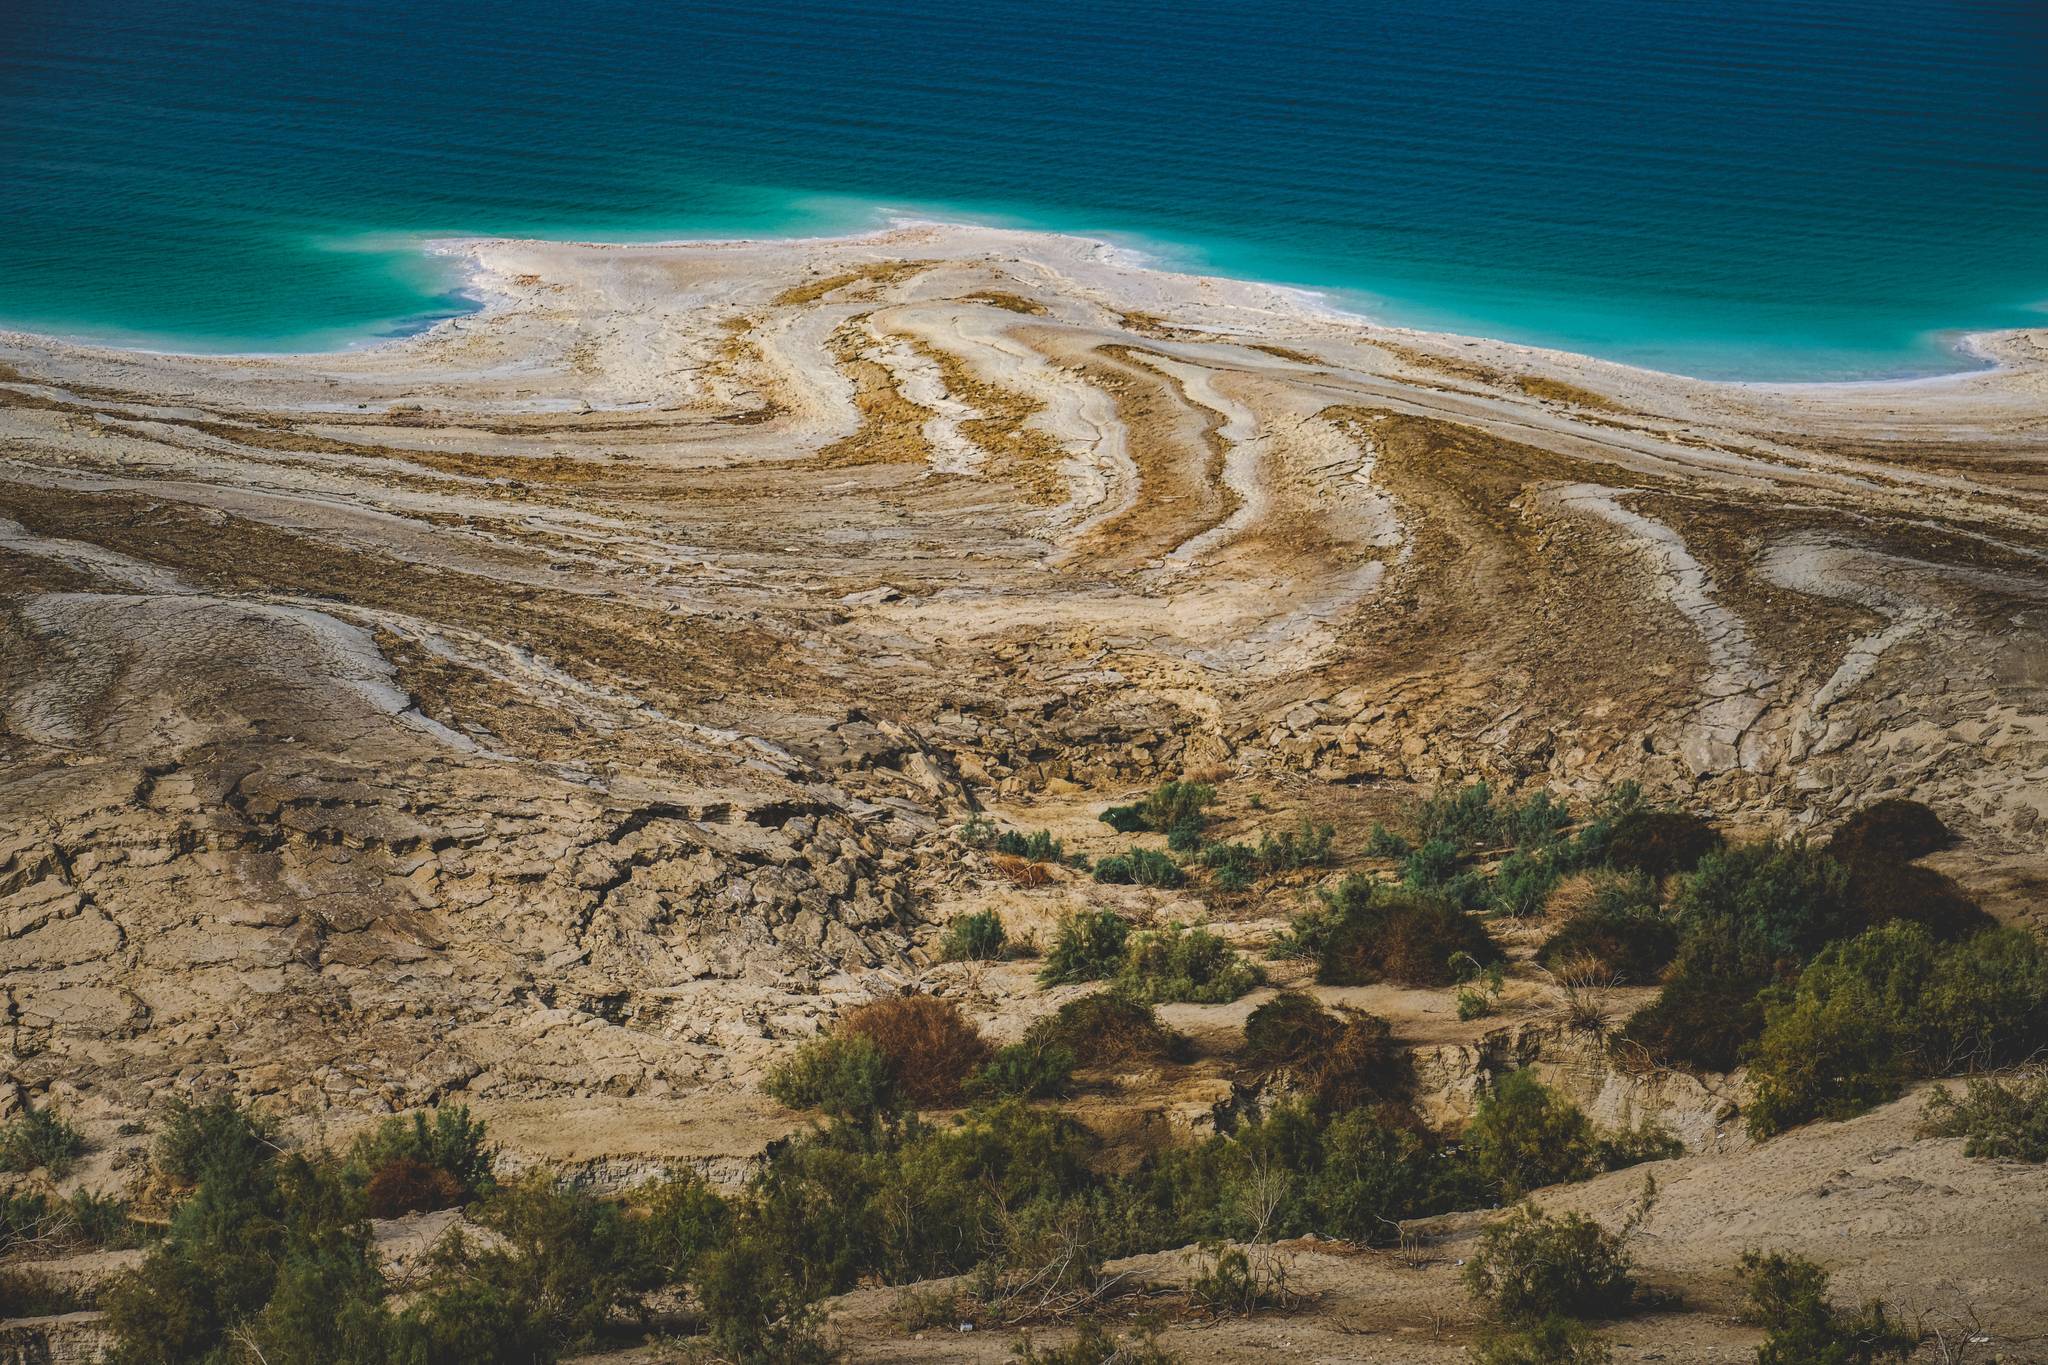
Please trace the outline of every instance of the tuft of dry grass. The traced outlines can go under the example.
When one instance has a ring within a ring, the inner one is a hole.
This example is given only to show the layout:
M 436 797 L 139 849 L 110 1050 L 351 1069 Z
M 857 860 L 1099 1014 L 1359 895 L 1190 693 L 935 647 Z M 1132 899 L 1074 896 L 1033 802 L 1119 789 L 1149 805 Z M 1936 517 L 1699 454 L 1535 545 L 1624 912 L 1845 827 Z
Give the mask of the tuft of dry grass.
M 1552 401 L 1597 411 L 1618 412 L 1623 410 L 1605 396 L 1571 383 L 1543 376 L 1517 376 L 1514 380 L 1516 387 L 1529 396 L 1544 401 Z
M 1026 889 L 1044 886 L 1055 880 L 1048 865 L 1039 861 L 999 854 L 992 857 L 996 870 L 1015 887 Z
M 986 290 L 962 296 L 961 302 L 978 303 L 1027 316 L 1045 316 L 1049 311 L 1043 304 L 1012 292 L 995 290 Z

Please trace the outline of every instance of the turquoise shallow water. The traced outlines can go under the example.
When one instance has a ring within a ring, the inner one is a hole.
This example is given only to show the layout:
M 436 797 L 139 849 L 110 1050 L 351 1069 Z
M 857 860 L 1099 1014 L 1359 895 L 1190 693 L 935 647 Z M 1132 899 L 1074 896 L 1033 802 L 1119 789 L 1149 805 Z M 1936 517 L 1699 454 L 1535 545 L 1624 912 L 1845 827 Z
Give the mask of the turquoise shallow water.
M 330 347 L 416 328 L 463 305 L 448 267 L 412 245 L 422 235 L 496 233 L 590 237 L 808 235 L 873 226 L 890 210 L 1120 235 L 1182 265 L 1318 288 L 1386 320 L 1534 341 L 1701 375 L 1766 378 L 1860 377 L 1956 369 L 1956 332 L 2048 323 L 2048 10 L 2036 1 L 1950 3 L 1589 0 L 1568 7 L 1499 0 L 1294 5 L 989 0 L 970 6 L 843 0 L 823 4 L 370 0 L 0 0 L 0 323 L 148 344 L 212 350 Z

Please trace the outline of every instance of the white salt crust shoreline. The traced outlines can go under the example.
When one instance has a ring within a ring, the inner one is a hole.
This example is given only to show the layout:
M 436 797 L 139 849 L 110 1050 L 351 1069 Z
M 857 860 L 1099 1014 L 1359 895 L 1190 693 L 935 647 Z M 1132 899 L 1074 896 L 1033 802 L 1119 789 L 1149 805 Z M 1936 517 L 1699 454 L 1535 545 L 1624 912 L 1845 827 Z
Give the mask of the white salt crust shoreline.
M 2048 328 L 1966 332 L 1953 337 L 1949 349 L 1976 364 L 1939 374 L 1828 380 L 1711 380 L 1586 354 L 1463 333 L 1397 326 L 1339 305 L 1325 289 L 1178 271 L 1140 248 L 1104 238 L 1036 229 L 1015 229 L 908 216 L 890 218 L 884 226 L 861 232 L 790 237 L 676 238 L 625 241 L 477 236 L 417 238 L 417 248 L 428 255 L 466 257 L 463 282 L 451 292 L 476 302 L 475 310 L 452 314 L 400 334 L 362 338 L 332 349 L 304 350 L 193 352 L 170 346 L 125 345 L 91 337 L 0 326 L 0 339 L 156 356 L 259 360 L 357 353 L 407 345 L 456 325 L 487 318 L 516 297 L 502 288 L 478 253 L 500 247 L 636 252 L 730 251 L 743 252 L 825 249 L 887 243 L 906 231 L 934 230 L 970 241 L 979 236 L 1008 247 L 1021 239 L 1092 252 L 1105 266 L 1171 278 L 1262 291 L 1319 317 L 1368 331 L 1426 338 L 1462 345 L 1480 344 L 1509 353 L 1579 361 L 1636 373 L 1728 388 L 1790 393 L 1814 390 L 1889 389 L 1907 385 L 1942 386 L 2040 364 L 2038 338 L 2048 334 Z

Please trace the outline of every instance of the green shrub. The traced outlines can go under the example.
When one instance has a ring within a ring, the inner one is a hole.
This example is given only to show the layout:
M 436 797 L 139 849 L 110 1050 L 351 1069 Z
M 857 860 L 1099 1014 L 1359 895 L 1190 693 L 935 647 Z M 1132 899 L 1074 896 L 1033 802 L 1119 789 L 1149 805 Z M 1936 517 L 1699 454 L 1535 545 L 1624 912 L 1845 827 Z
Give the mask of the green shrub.
M 719 1357 L 738 1365 L 823 1365 L 835 1358 L 818 1336 L 818 1319 L 810 1300 L 787 1274 L 778 1249 L 760 1236 L 742 1234 L 706 1257 L 696 1289 Z
M 1103 979 L 1120 972 L 1132 926 L 1130 919 L 1112 910 L 1083 911 L 1063 917 L 1038 975 L 1039 983 L 1047 986 Z
M 1638 872 L 1656 880 L 1677 872 L 1692 872 L 1707 855 L 1723 847 L 1722 837 L 1707 820 L 1692 814 L 1636 807 L 1613 818 L 1606 831 L 1603 852 L 1605 862 L 1616 869 Z
M 1600 1170 L 1600 1151 L 1589 1119 L 1567 1099 L 1543 1086 L 1530 1071 L 1518 1070 L 1500 1075 L 1482 1095 L 1464 1134 L 1463 1146 L 1481 1177 L 1509 1200 L 1536 1188 L 1581 1179 Z
M 55 1178 L 62 1179 L 85 1149 L 83 1136 L 48 1107 L 40 1108 L 26 1102 L 22 1109 L 0 1129 L 0 1171 L 23 1173 L 45 1168 Z
M 1481 1338 L 1476 1359 L 1479 1365 L 1607 1365 L 1614 1358 L 1606 1343 L 1585 1324 L 1561 1315 L 1553 1314 L 1532 1322 L 1490 1324 Z
M 1865 920 L 1851 894 L 1848 868 L 1802 843 L 1767 842 L 1721 849 L 1707 854 L 1681 885 L 1673 905 L 1680 941 L 1660 998 L 1631 1017 L 1621 1035 L 1658 1062 L 1715 1071 L 1732 1070 L 1761 1033 L 1765 1013 L 1757 992 L 1791 972 L 1831 940 L 1857 931 Z
M 1555 1315 L 1567 1317 L 1616 1317 L 1629 1311 L 1636 1290 L 1624 1241 L 1580 1214 L 1553 1216 L 1525 1203 L 1486 1228 L 1464 1274 L 1469 1287 L 1498 1317 L 1511 1321 L 1539 1321 Z
M 519 1301 L 500 1285 L 456 1281 L 425 1291 L 412 1301 L 394 1323 L 392 1360 L 407 1365 L 551 1365 L 558 1355 L 532 1305 Z
M 1497 818 L 1499 837 L 1519 849 L 1544 849 L 1556 843 L 1574 820 L 1567 805 L 1551 795 L 1549 791 L 1540 789 L 1518 803 L 1510 802 L 1500 807 Z
M 1774 990 L 1767 998 L 1766 1023 L 1751 1066 L 1754 1092 L 1746 1111 L 1751 1133 L 1763 1138 L 1814 1118 L 1846 1118 L 1899 1095 L 1909 1080 L 1966 1067 L 1993 1067 L 2023 1059 L 2048 1043 L 2048 953 L 2036 937 L 2018 928 L 1992 930 L 1960 944 L 1940 946 L 1919 925 L 1896 920 L 1824 950 L 1792 986 Z
M 1468 954 L 1461 952 L 1453 955 L 1451 966 L 1460 988 L 1455 997 L 1458 1019 L 1465 1022 L 1492 1015 L 1505 986 L 1505 972 L 1501 962 L 1482 964 Z
M 1390 1123 L 1371 1110 L 1357 1109 L 1336 1116 L 1320 1135 L 1314 1165 L 1305 1182 L 1304 1199 L 1309 1227 L 1319 1233 L 1367 1244 L 1384 1244 L 1398 1238 L 1398 1221 L 1432 1209 L 1447 1173 L 1434 1145 L 1412 1129 Z
M 1154 1002 L 1220 1003 L 1234 1000 L 1262 982 L 1263 974 L 1218 936 L 1209 931 L 1170 924 L 1163 929 L 1140 932 L 1129 937 L 1118 985 L 1134 998 Z
M 1647 984 L 1654 981 L 1678 950 L 1678 929 L 1668 916 L 1646 904 L 1617 910 L 1601 909 L 1584 911 L 1569 920 L 1543 944 L 1537 956 L 1540 962 L 1555 972 L 1569 962 L 1591 960 L 1610 978 L 1629 984 Z
M 636 1190 L 631 1211 L 638 1216 L 634 1227 L 641 1249 L 662 1283 L 674 1284 L 693 1279 L 700 1260 L 724 1241 L 731 1229 L 734 1215 L 732 1205 L 702 1177 L 693 1173 Z
M 385 1217 L 414 1210 L 449 1207 L 489 1193 L 495 1183 L 492 1174 L 497 1150 L 488 1143 L 486 1123 L 473 1119 L 465 1106 L 450 1106 L 433 1109 L 431 1122 L 426 1111 L 385 1119 L 376 1129 L 355 1139 L 346 1161 L 353 1176 L 374 1183 L 377 1174 L 400 1168 L 402 1163 L 445 1174 L 444 1183 L 422 1178 L 434 1195 L 421 1201 L 384 1201 L 381 1209 L 373 1199 L 372 1216 Z
M 1456 845 L 1445 839 L 1435 839 L 1420 845 L 1402 861 L 1401 880 L 1408 886 L 1424 889 L 1440 887 L 1453 879 L 1463 865 L 1464 857 Z
M 1216 890 L 1226 893 L 1234 893 L 1248 890 L 1254 885 L 1256 878 L 1253 871 L 1243 866 L 1231 864 L 1217 867 L 1212 874 L 1212 884 Z
M 278 1153 L 261 1125 L 226 1099 L 199 1106 L 178 1106 L 159 1144 L 159 1160 L 167 1171 L 197 1174 L 197 1187 L 174 1214 L 164 1238 L 138 1268 L 116 1279 L 102 1296 L 117 1362 L 177 1363 L 220 1360 L 229 1329 L 275 1358 L 320 1362 L 374 1358 L 390 1322 L 381 1304 L 382 1284 L 368 1248 L 369 1236 L 348 1185 L 336 1167 Z
M 1503 860 L 1488 882 L 1485 905 L 1493 913 L 1507 916 L 1526 917 L 1539 915 L 1560 877 L 1560 872 L 1554 860 L 1546 854 L 1516 851 Z
M 1766 1340 L 1757 1352 L 1758 1365 L 1870 1365 L 1884 1359 L 1906 1360 L 1918 1342 L 1893 1322 L 1883 1304 L 1874 1300 L 1857 1313 L 1845 1313 L 1827 1300 L 1828 1275 L 1817 1264 L 1801 1258 L 1751 1251 L 1743 1253 L 1739 1268 L 1747 1286 L 1751 1320 L 1766 1328 Z
M 1304 816 L 1296 830 L 1274 835 L 1266 832 L 1256 846 L 1240 842 L 1208 845 L 1201 850 L 1201 862 L 1214 873 L 1219 889 L 1238 890 L 1249 886 L 1256 876 L 1330 865 L 1334 858 L 1334 825 L 1315 825 Z
M 1111 807 L 1102 812 L 1098 818 L 1117 832 L 1123 834 L 1146 832 L 1149 827 L 1140 806 L 1134 804 Z
M 967 1089 L 971 1096 L 986 1098 L 1048 1099 L 1063 1096 L 1069 1089 L 1076 1058 L 1070 1048 L 1051 1042 L 1021 1042 L 998 1049 L 991 1060 L 970 1079 Z
M 1406 857 L 1412 847 L 1407 839 L 1389 829 L 1383 824 L 1376 822 L 1371 828 L 1364 849 L 1365 856 L 1383 859 L 1396 859 Z
M 1455 981 L 1452 957 L 1463 952 L 1481 965 L 1499 960 L 1503 955 L 1479 920 L 1438 897 L 1386 887 L 1353 875 L 1325 894 L 1322 922 L 1313 926 L 1320 983 L 1332 985 L 1358 985 L 1387 980 L 1410 986 L 1444 986 Z
M 1675 1158 L 1685 1154 L 1684 1144 L 1661 1123 L 1646 1119 L 1632 1128 L 1601 1135 L 1596 1145 L 1598 1169 L 1610 1171 L 1623 1169 L 1648 1162 Z
M 941 943 L 941 955 L 945 961 L 993 961 L 1000 959 L 1007 941 L 1006 931 L 999 913 L 993 910 L 983 910 L 955 918 L 949 925 Z
M 1931 1136 L 1965 1138 L 1965 1156 L 2041 1163 L 2048 1160 L 2048 1072 L 2037 1071 L 2027 1075 L 1970 1078 L 1960 1100 L 1949 1088 L 1937 1088 L 1924 1106 L 1922 1133 Z
M 1171 852 L 1186 855 L 1198 853 L 1205 842 L 1204 833 L 1207 824 L 1201 817 L 1189 817 L 1171 826 L 1167 832 L 1167 846 Z
M 1036 1021 L 1026 1032 L 1024 1043 L 1037 1048 L 1062 1048 L 1091 1067 L 1135 1059 L 1169 1060 L 1181 1057 L 1187 1040 L 1160 1022 L 1152 1006 L 1115 990 L 1106 990 L 1066 1003 L 1053 1014 Z
M 1045 830 L 1040 830 L 1028 835 L 1015 831 L 1005 831 L 994 839 L 992 846 L 995 852 L 1034 861 L 1059 863 L 1064 859 L 1063 843 Z
M 1146 821 L 1146 827 L 1154 831 L 1165 832 L 1192 821 L 1198 824 L 1206 818 L 1205 811 L 1216 800 L 1216 793 L 1211 786 L 1191 781 L 1169 781 L 1154 789 L 1139 806 Z
M 392 1321 L 383 1301 L 385 1286 L 374 1257 L 361 1242 L 349 1237 L 329 1237 L 291 1248 L 279 1265 L 269 1300 L 253 1318 L 232 1333 L 253 1360 L 304 1362 L 308 1365 L 346 1365 L 389 1359 Z
M 0 1320 L 61 1315 L 90 1309 L 93 1305 L 74 1290 L 56 1283 L 32 1266 L 0 1267 Z M 37 1356 L 24 1356 L 23 1359 L 37 1359 Z
M 1124 854 L 1107 857 L 1097 861 L 1093 875 L 1098 884 L 1137 885 L 1169 889 L 1183 885 L 1186 876 L 1173 858 L 1156 850 L 1133 847 Z
M 1465 847 L 1492 847 L 1501 841 L 1501 823 L 1494 806 L 1491 788 L 1485 781 L 1479 781 L 1466 786 L 1440 788 L 1422 803 L 1417 812 L 1417 827 L 1424 842 L 1441 841 L 1451 846 L 1454 852 Z
M 457 1237 L 437 1248 L 433 1274 L 442 1283 L 484 1284 L 501 1291 L 504 1300 L 524 1306 L 549 1340 L 562 1343 L 587 1343 L 615 1313 L 636 1303 L 639 1293 L 659 1283 L 660 1269 L 620 1204 L 596 1199 L 547 1176 L 536 1174 L 501 1188 L 475 1208 L 472 1216 L 497 1237 L 492 1243 Z
M 762 1086 L 767 1094 L 790 1108 L 815 1108 L 832 1117 L 859 1121 L 897 1109 L 903 1103 L 889 1058 L 871 1038 L 828 1035 L 807 1041 L 794 1054 L 771 1067 Z
M 1933 810 L 1919 802 L 1889 797 L 1863 807 L 1846 818 L 1825 847 L 1829 855 L 1847 863 L 1872 858 L 1894 861 L 1911 861 L 1954 845 L 1955 837 Z
M 1242 842 L 1211 843 L 1202 849 L 1200 859 L 1201 865 L 1215 872 L 1241 873 L 1248 879 L 1264 870 L 1256 847 Z
M 180 1183 L 195 1184 L 211 1173 L 229 1180 L 243 1180 L 269 1165 L 279 1148 L 270 1125 L 234 1103 L 230 1097 L 222 1096 L 198 1105 L 175 1100 L 169 1108 L 166 1124 L 157 1141 L 154 1154 L 157 1168 Z
M 1252 1010 L 1244 1028 L 1246 1058 L 1254 1065 L 1285 1073 L 1308 1095 L 1316 1111 L 1326 1115 L 1374 1104 L 1407 1102 L 1414 1085 L 1412 1054 L 1393 1040 L 1391 1026 L 1384 1019 L 1356 1010 L 1329 1011 L 1303 992 L 1286 991 Z
M 1215 801 L 1216 793 L 1212 787 L 1189 781 L 1169 781 L 1156 788 L 1138 803 L 1106 809 L 1099 818 L 1120 833 L 1151 832 L 1170 834 L 1177 830 L 1192 831 L 1197 841 L 1206 821 L 1205 809 Z
M 38 1191 L 0 1193 L 0 1256 L 4 1256 L 22 1243 L 38 1240 L 54 1234 L 61 1220 L 61 1212 L 53 1209 L 47 1196 Z
M 1684 975 L 1717 977 L 1726 980 L 1768 978 L 1784 964 L 1798 965 L 1830 941 L 1862 927 L 1848 894 L 1848 875 L 1843 865 L 1803 844 L 1766 842 L 1730 848 L 1707 854 L 1681 888 L 1674 904 L 1682 936 L 1679 968 Z

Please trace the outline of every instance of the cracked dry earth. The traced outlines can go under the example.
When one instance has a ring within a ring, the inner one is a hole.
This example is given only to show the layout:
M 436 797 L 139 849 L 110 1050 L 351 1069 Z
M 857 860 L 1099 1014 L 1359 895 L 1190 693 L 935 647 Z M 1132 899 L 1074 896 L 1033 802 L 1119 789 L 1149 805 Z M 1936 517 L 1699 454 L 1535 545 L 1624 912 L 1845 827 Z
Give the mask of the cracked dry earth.
M 1814 827 L 1881 794 L 1926 800 L 1967 840 L 1945 865 L 2003 918 L 2035 915 L 2048 864 L 2048 340 L 2034 332 L 1983 340 L 2002 368 L 1930 382 L 1819 387 L 1720 386 L 1491 342 L 1378 329 L 1279 290 L 1144 271 L 1091 242 L 980 229 L 914 227 L 838 242 L 628 247 L 463 242 L 487 309 L 404 341 L 320 356 L 181 358 L 0 335 L 0 1031 L 15 1091 L 50 1095 L 99 1129 L 212 1085 L 343 1126 L 387 1109 L 458 1098 L 487 1114 L 511 1155 L 625 1180 L 679 1160 L 733 1172 L 795 1121 L 754 1092 L 764 1063 L 846 1004 L 927 976 L 938 922 L 1002 892 L 946 832 L 983 805 L 1035 827 L 1192 770 L 1325 809 L 1471 772 L 1586 791 L 1628 777 L 1748 828 Z

